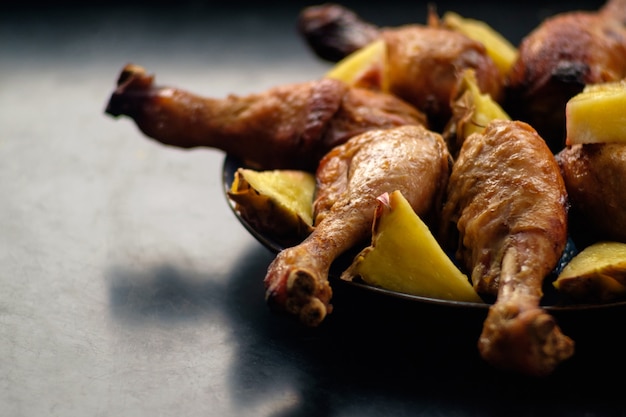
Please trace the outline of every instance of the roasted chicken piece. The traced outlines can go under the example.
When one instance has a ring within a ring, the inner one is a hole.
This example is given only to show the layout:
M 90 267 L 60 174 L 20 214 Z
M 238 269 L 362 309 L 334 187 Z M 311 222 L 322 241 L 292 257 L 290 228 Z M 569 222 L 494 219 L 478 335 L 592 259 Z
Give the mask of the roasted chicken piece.
M 565 109 L 567 101 L 582 90 L 585 85 L 620 80 L 626 76 L 626 0 L 609 0 L 603 7 L 596 11 L 576 11 L 559 14 L 546 20 L 523 39 L 519 47 L 518 58 L 510 73 L 506 90 L 505 108 L 514 119 L 524 120 L 533 126 L 546 141 L 554 153 L 561 150 L 565 143 Z
M 278 86 L 262 93 L 243 96 L 231 95 L 222 99 L 202 97 L 180 89 L 154 86 L 154 77 L 138 66 L 130 64 L 124 67 L 106 108 L 106 113 L 116 117 L 123 115 L 132 118 L 145 135 L 165 144 L 185 148 L 203 146 L 222 150 L 244 161 L 249 167 L 259 169 L 298 169 L 314 172 L 322 155 L 351 137 L 368 130 L 426 123 L 426 117 L 413 107 L 391 95 L 359 88 L 352 88 L 337 80 L 324 79 L 290 85 Z
M 350 10 L 334 4 L 306 7 L 299 16 L 299 27 L 302 35 L 320 56 L 329 56 L 329 50 L 334 50 L 333 54 L 340 56 L 343 47 L 346 54 L 369 44 L 376 39 L 383 39 L 386 46 L 384 73 L 379 79 L 384 80 L 388 91 L 415 106 L 427 115 L 432 129 L 440 131 L 451 116 L 450 103 L 458 80 L 465 69 L 474 69 L 480 90 L 484 93 L 490 94 L 497 102 L 502 96 L 504 78 L 482 43 L 471 39 L 462 33 L 443 27 L 433 15 L 430 19 L 428 25 L 413 24 L 390 28 L 377 27 L 361 20 Z
M 480 91 L 491 96 L 496 101 L 500 100 L 503 81 L 498 68 L 488 55 L 484 46 L 460 33 L 445 28 L 414 25 L 386 31 L 382 34 L 387 47 L 386 73 L 389 92 L 412 104 L 425 113 L 434 129 L 440 130 L 449 120 L 452 114 L 450 103 L 455 94 L 455 90 L 464 70 L 473 69 Z
M 470 272 L 472 283 L 479 294 L 495 298 L 495 302 L 490 308 L 478 344 L 482 358 L 496 367 L 537 376 L 550 374 L 560 362 L 573 355 L 573 341 L 561 332 L 554 318 L 540 307 L 543 281 L 557 264 L 567 242 L 567 193 L 555 159 L 543 140 L 531 126 L 519 121 L 495 120 L 490 123 L 483 132 L 470 135 L 464 142 L 449 179 L 448 192 L 442 215 L 442 242 L 450 241 L 450 237 L 458 238 L 457 256 Z
M 438 134 L 417 125 L 366 132 L 331 150 L 321 161 L 316 174 L 318 189 L 314 203 L 315 229 L 301 244 L 282 250 L 269 267 L 265 279 L 266 295 L 269 305 L 275 309 L 297 316 L 302 323 L 309 326 L 317 326 L 332 309 L 330 302 L 332 292 L 328 279 L 331 264 L 343 253 L 361 243 L 365 246 L 370 236 L 378 197 L 384 193 L 400 190 L 416 212 L 425 219 L 432 219 L 439 208 L 449 173 L 449 154 L 443 138 Z
M 570 221 L 572 232 L 577 240 L 586 244 L 599 240 L 615 240 L 626 243 L 626 181 L 626 144 L 620 143 L 596 143 L 590 144 L 576 145 L 563 149 L 556 157 L 561 169 L 568 193 L 571 206 Z

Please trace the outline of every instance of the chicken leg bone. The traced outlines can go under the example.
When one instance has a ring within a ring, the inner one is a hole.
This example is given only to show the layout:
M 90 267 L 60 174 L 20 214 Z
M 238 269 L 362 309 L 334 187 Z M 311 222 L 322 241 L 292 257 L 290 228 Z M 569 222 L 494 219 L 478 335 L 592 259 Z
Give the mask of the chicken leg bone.
M 570 357 L 574 352 L 574 342 L 562 333 L 553 317 L 537 305 L 541 294 L 535 290 L 528 293 L 524 285 L 519 283 L 520 276 L 533 265 L 520 266 L 518 263 L 521 256 L 515 247 L 509 247 L 503 258 L 499 297 L 497 303 L 492 306 L 485 321 L 478 345 L 480 355 L 497 368 L 516 371 L 535 376 L 544 376 L 550 374 L 558 364 Z

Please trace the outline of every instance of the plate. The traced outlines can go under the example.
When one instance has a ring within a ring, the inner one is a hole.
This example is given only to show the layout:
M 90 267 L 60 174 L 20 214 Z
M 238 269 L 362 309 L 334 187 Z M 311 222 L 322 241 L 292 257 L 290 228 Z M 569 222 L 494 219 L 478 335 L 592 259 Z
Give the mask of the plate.
M 485 310 L 489 308 L 490 303 L 480 303 L 446 300 L 427 297 L 403 293 L 374 286 L 361 281 L 345 281 L 339 279 L 340 274 L 349 264 L 352 258 L 349 253 L 335 262 L 331 268 L 329 275 L 329 281 L 339 281 L 355 288 L 372 292 L 388 297 L 394 297 L 419 303 L 439 305 L 455 308 Z M 277 253 L 284 248 L 278 241 L 266 234 L 259 232 L 238 213 L 233 202 L 228 195 L 236 170 L 241 167 L 246 167 L 239 160 L 227 154 L 223 162 L 222 175 L 223 190 L 227 201 L 233 213 L 242 225 L 255 239 L 272 252 Z M 552 286 L 550 279 L 546 279 L 546 284 L 544 288 L 544 296 L 542 302 L 542 308 L 552 312 L 560 312 L 604 309 L 621 306 L 626 306 L 626 300 L 615 302 L 599 304 L 557 304 L 558 295 Z M 569 252 L 570 259 L 576 252 Z

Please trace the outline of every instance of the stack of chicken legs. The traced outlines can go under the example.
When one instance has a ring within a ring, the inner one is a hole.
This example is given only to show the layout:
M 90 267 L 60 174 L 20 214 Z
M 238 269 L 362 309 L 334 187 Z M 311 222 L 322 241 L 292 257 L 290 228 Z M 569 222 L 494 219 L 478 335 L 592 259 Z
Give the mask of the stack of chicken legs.
M 105 110 L 110 116 L 130 116 L 145 135 L 164 144 L 186 148 L 204 146 L 222 150 L 256 169 L 300 169 L 316 173 L 317 187 L 313 206 L 315 223 L 312 233 L 301 243 L 282 250 L 268 268 L 264 281 L 267 301 L 275 309 L 290 314 L 308 326 L 319 326 L 332 310 L 332 287 L 328 279 L 330 266 L 340 255 L 365 243 L 370 236 L 377 197 L 400 189 L 418 215 L 439 232 L 439 241 L 463 263 L 477 292 L 492 303 L 477 343 L 481 356 L 495 367 L 536 376 L 548 375 L 574 352 L 574 342 L 561 331 L 555 320 L 540 306 L 544 279 L 555 269 L 568 238 L 568 195 L 554 152 L 560 141 L 546 141 L 530 123 L 498 119 L 465 139 L 454 162 L 439 129 L 450 113 L 449 100 L 453 98 L 459 70 L 470 67 L 477 71 L 480 88 L 499 100 L 506 83 L 480 44 L 443 29 L 413 26 L 399 30 L 383 29 L 365 23 L 341 8 L 319 9 L 310 9 L 301 29 L 315 48 L 321 48 L 310 25 L 322 10 L 331 11 L 345 38 L 336 47 L 319 53 L 336 60 L 378 38 L 385 38 L 398 57 L 389 67 L 398 73 L 389 92 L 369 90 L 326 78 L 298 84 L 279 86 L 258 94 L 220 98 L 203 97 L 180 89 L 156 86 L 152 75 L 133 63 L 124 67 Z M 567 48 L 569 62 L 580 57 L 582 64 L 568 67 L 584 70 L 575 85 L 626 76 L 626 53 L 614 58 L 611 51 L 626 51 L 626 32 L 621 21 L 626 12 L 626 0 L 611 0 L 600 13 L 555 19 L 556 34 L 564 21 L 597 23 L 585 32 L 585 44 L 591 51 Z M 533 35 L 523 43 L 520 57 L 508 82 L 508 94 L 521 94 L 531 114 L 546 108 L 534 95 L 542 88 L 553 91 L 556 74 L 549 65 L 531 65 L 530 52 L 555 44 Z M 438 50 L 417 47 L 432 39 L 448 44 L 444 60 Z M 426 49 L 435 55 L 411 57 L 405 53 Z M 425 72 L 440 76 L 439 80 L 414 76 Z M 564 171 L 570 164 L 564 152 L 560 156 Z M 544 55 L 563 64 L 565 55 Z M 416 47 L 403 49 L 403 38 Z M 559 96 L 559 107 L 572 89 Z M 533 77 L 550 83 L 530 84 Z

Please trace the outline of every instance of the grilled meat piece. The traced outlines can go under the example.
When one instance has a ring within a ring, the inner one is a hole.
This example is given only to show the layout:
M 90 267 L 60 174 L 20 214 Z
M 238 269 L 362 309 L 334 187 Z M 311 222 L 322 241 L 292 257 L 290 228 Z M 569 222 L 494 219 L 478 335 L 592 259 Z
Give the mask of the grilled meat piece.
M 460 33 L 440 26 L 437 18 L 431 14 L 428 25 L 413 24 L 395 27 L 379 27 L 376 33 L 375 26 L 360 19 L 351 11 L 335 4 L 327 4 L 304 10 L 300 16 L 300 27 L 307 29 L 315 26 L 316 30 L 304 30 L 300 32 L 318 55 L 326 55 L 328 50 L 334 50 L 338 56 L 342 47 L 346 54 L 363 47 L 377 39 L 383 39 L 386 46 L 386 55 L 384 77 L 377 77 L 386 80 L 388 91 L 415 106 L 428 116 L 432 130 L 441 131 L 451 116 L 450 102 L 464 69 L 474 69 L 478 85 L 482 92 L 490 94 L 496 102 L 502 98 L 504 79 L 482 43 L 475 41 Z M 332 24 L 323 25 L 319 22 L 332 21 Z M 327 34 L 321 35 L 322 30 L 330 30 Z
M 474 71 L 477 84 L 482 93 L 490 94 L 494 101 L 501 100 L 503 88 L 503 78 L 497 67 L 482 44 L 469 38 L 462 34 L 445 28 L 426 26 L 411 25 L 385 31 L 382 35 L 385 41 L 387 51 L 386 64 L 386 73 L 389 92 L 412 104 L 426 114 L 433 129 L 441 131 L 452 115 L 451 104 L 464 71 L 470 69 Z
M 514 119 L 524 120 L 533 126 L 546 141 L 554 153 L 560 151 L 565 143 L 565 107 L 568 100 L 581 91 L 588 84 L 620 80 L 626 76 L 626 0 L 610 0 L 598 11 L 580 11 L 566 12 L 547 19 L 523 39 L 520 45 L 518 58 L 509 75 L 508 85 L 506 89 L 505 108 Z
M 117 88 L 112 94 L 105 111 L 115 117 L 123 115 L 132 118 L 144 134 L 164 144 L 186 148 L 202 146 L 223 150 L 257 169 L 300 169 L 314 172 L 322 156 L 334 147 L 367 130 L 400 126 L 410 124 L 417 125 L 426 123 L 426 117 L 413 107 L 392 95 L 351 87 L 337 80 L 325 79 L 290 85 L 278 86 L 262 93 L 245 96 L 231 95 L 222 99 L 202 97 L 180 89 L 154 86 L 154 77 L 138 66 L 130 64 L 125 67 L 120 75 Z
M 619 143 L 598 143 L 594 144 L 574 145 L 564 149 L 556 155 L 568 193 L 571 206 L 570 221 L 571 229 L 577 240 L 585 244 L 600 240 L 613 240 L 626 242 L 626 184 L 626 145 Z
M 492 121 L 482 134 L 476 132 L 467 138 L 453 167 L 449 182 L 447 199 L 443 208 L 442 231 L 444 242 L 457 233 L 452 228 L 456 225 L 459 235 L 458 257 L 471 272 L 472 283 L 479 293 L 496 297 L 485 321 L 478 345 L 482 357 L 496 367 L 539 376 L 549 374 L 561 362 L 573 354 L 573 342 L 561 332 L 554 319 L 540 307 L 543 281 L 557 264 L 567 241 L 567 193 L 555 159 L 543 140 L 532 127 L 522 122 L 514 121 Z
M 334 260 L 343 253 L 370 238 L 377 197 L 386 192 L 401 191 L 418 214 L 426 219 L 439 208 L 449 171 L 449 154 L 442 136 L 419 126 L 405 126 L 392 129 L 370 131 L 356 137 L 330 151 L 322 160 L 317 171 L 318 190 L 314 204 L 315 229 L 303 242 L 280 252 L 269 267 L 265 278 L 266 294 L 269 305 L 275 309 L 297 316 L 302 323 L 309 326 L 317 326 L 332 309 L 330 302 L 332 292 L 328 279 L 329 270 Z

